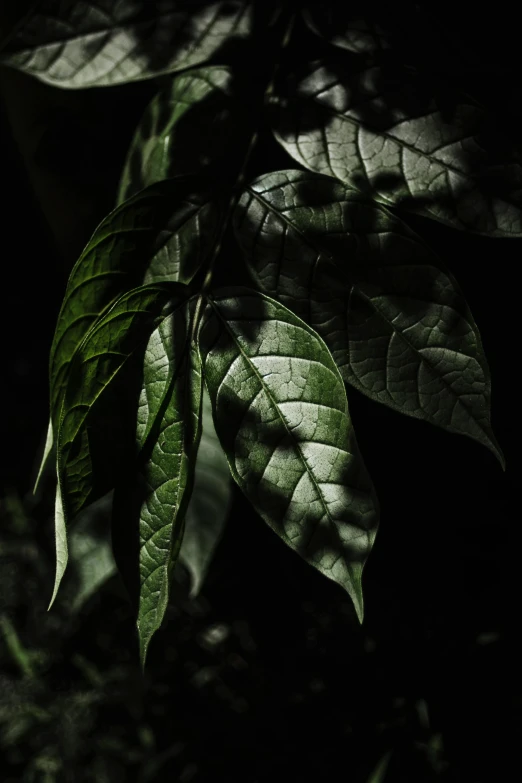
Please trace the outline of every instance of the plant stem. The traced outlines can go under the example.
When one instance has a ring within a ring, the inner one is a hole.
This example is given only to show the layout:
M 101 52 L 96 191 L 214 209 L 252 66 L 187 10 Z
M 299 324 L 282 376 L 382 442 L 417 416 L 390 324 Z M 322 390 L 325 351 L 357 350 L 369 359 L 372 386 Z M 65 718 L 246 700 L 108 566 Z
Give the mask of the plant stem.
M 195 338 L 202 313 L 203 300 L 211 284 L 215 264 L 221 250 L 224 237 L 234 211 L 239 200 L 246 177 L 247 168 L 259 138 L 259 132 L 257 127 L 251 137 L 242 162 L 241 168 L 234 184 L 229 202 L 225 212 L 217 242 L 209 262 L 195 310 L 191 334 L 191 343 Z M 289 44 L 295 21 L 295 11 L 291 11 L 284 29 L 277 55 L 268 83 L 263 92 L 260 110 L 260 115 L 266 105 L 272 98 L 275 83 L 280 67 L 281 53 Z

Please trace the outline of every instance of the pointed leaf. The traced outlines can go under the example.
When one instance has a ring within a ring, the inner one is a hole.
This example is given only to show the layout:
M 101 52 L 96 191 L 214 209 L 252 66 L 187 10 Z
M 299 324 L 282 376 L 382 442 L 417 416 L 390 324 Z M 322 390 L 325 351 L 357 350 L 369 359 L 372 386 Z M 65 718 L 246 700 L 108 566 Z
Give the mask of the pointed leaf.
M 145 286 L 131 291 L 121 297 L 95 325 L 73 358 L 65 391 L 57 438 L 58 469 L 66 518 L 77 514 L 90 498 L 92 487 L 92 470 L 87 423 L 95 408 L 95 404 L 135 350 L 146 346 L 150 334 L 186 296 L 183 286 L 173 283 L 168 284 Z
M 53 422 L 49 421 L 45 444 L 40 466 L 33 489 L 33 494 L 36 494 L 40 481 L 48 463 L 50 463 L 50 459 L 52 454 L 54 440 L 53 436 L 52 423 Z
M 366 58 L 358 58 L 359 64 L 348 70 L 334 61 L 312 66 L 306 76 L 294 87 L 292 78 L 281 93 L 281 106 L 275 121 L 275 136 L 292 157 L 312 171 L 333 176 L 385 203 L 409 209 L 457 228 L 500 237 L 522 236 L 522 169 L 519 151 L 498 125 L 493 114 L 489 115 L 471 100 L 445 87 L 443 98 L 436 96 L 431 82 L 405 68 L 369 66 Z
M 178 560 L 189 570 L 192 584 L 191 597 L 197 596 L 204 581 L 216 547 L 222 536 L 232 500 L 232 491 L 229 466 L 216 433 L 212 417 L 212 407 L 208 392 L 204 389 L 202 401 L 202 432 L 197 454 L 193 492 L 187 510 L 183 540 Z
M 187 282 L 213 251 L 220 220 L 220 210 L 209 194 L 205 193 L 199 179 L 180 177 L 154 184 L 117 208 L 100 224 L 71 273 L 57 324 L 50 357 L 51 408 L 53 427 L 55 434 L 58 426 L 57 418 L 63 395 L 63 388 L 69 365 L 76 350 L 94 322 L 106 307 L 124 292 L 145 283 L 172 281 Z
M 227 169 L 233 170 L 233 160 L 242 152 L 249 135 L 245 131 L 244 103 L 234 98 L 233 79 L 230 69 L 223 66 L 213 66 L 190 71 L 174 78 L 149 104 L 136 131 L 128 153 L 120 184 L 118 201 L 121 202 L 152 183 L 175 175 L 205 172 L 208 177 L 213 166 L 219 166 L 219 178 L 224 179 L 223 160 L 227 160 Z
M 68 546 L 62 496 L 60 483 L 58 480 L 56 488 L 55 511 L 55 548 L 56 558 L 55 579 L 52 596 L 48 608 L 49 612 L 56 598 L 61 581 L 65 572 L 68 560 Z
M 271 173 L 255 180 L 242 196 L 235 216 L 236 234 L 258 284 L 305 320 L 323 337 L 345 380 L 372 399 L 402 413 L 425 420 L 451 432 L 466 435 L 490 449 L 504 466 L 504 458 L 490 426 L 491 382 L 479 331 L 455 279 L 418 236 L 385 208 L 370 201 L 331 178 L 297 171 Z
M 149 78 L 165 73 L 189 68 L 207 60 L 231 40 L 244 38 L 250 33 L 252 18 L 251 4 L 237 0 L 163 0 L 159 3 L 142 0 L 127 0 L 120 2 L 104 0 L 41 0 L 37 6 L 0 54 L 0 62 L 27 72 L 52 85 L 68 88 L 114 85 Z
M 254 291 L 240 288 L 217 291 L 207 306 L 199 336 L 205 379 L 212 402 L 216 431 L 227 456 L 233 477 L 260 515 L 285 542 L 318 570 L 345 588 L 352 598 L 360 621 L 363 615 L 362 568 L 374 541 L 378 520 L 378 503 L 359 451 L 349 413 L 344 385 L 326 345 L 314 331 L 279 303 Z
M 131 597 L 137 602 L 137 626 L 139 635 L 141 663 L 144 667 L 149 644 L 154 633 L 161 625 L 168 603 L 170 579 L 178 556 L 183 534 L 185 513 L 192 489 L 196 454 L 201 429 L 200 420 L 202 380 L 198 356 L 190 346 L 190 314 L 187 305 L 176 309 L 151 335 L 144 358 L 143 390 L 138 414 L 137 441 L 141 446 L 137 473 L 116 489 L 113 514 L 120 536 L 126 536 L 125 560 L 129 559 L 133 530 L 139 530 L 139 551 L 136 563 L 130 563 L 130 573 L 120 559 L 122 575 L 127 583 Z M 139 565 L 139 585 L 134 580 L 134 568 Z

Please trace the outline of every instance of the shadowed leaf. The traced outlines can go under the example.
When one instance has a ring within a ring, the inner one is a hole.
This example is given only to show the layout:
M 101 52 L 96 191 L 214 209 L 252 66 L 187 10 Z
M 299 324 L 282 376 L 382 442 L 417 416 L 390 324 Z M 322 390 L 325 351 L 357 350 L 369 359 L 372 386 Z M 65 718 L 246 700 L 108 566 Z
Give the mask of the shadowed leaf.
M 113 514 L 115 523 L 123 534 L 130 551 L 135 529 L 139 534 L 139 551 L 119 559 L 120 571 L 137 609 L 137 625 L 139 636 L 141 662 L 144 666 L 150 640 L 162 622 L 168 602 L 170 581 L 183 538 L 185 514 L 192 490 L 196 454 L 201 430 L 200 412 L 201 408 L 202 378 L 197 354 L 190 346 L 190 311 L 184 304 L 158 326 L 149 339 L 143 363 L 143 385 L 138 412 L 136 438 L 140 450 L 137 471 L 115 490 Z M 129 562 L 135 553 L 138 562 Z M 139 567 L 139 581 L 135 578 Z
M 293 158 L 312 171 L 333 176 L 385 203 L 414 211 L 457 228 L 498 237 L 522 236 L 522 170 L 520 152 L 496 124 L 495 118 L 472 100 L 456 93 L 447 83 L 443 94 L 435 95 L 431 82 L 405 68 L 367 64 L 366 58 L 357 58 L 350 70 L 333 60 L 313 65 L 306 76 L 294 87 L 292 78 L 282 93 L 282 103 L 275 122 L 275 136 Z
M 490 425 L 491 382 L 479 332 L 455 279 L 417 235 L 381 205 L 372 202 L 332 178 L 296 171 L 270 173 L 254 181 L 242 196 L 235 215 L 236 233 L 257 283 L 310 324 L 326 342 L 344 380 L 374 400 L 397 411 L 427 421 L 454 433 L 466 435 L 490 449 L 504 467 L 504 459 Z

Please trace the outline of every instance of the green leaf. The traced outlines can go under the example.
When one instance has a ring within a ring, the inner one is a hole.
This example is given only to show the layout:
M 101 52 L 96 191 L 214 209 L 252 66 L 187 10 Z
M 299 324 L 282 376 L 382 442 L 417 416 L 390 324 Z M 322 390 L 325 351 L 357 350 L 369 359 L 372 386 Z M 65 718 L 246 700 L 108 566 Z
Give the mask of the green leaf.
M 202 402 L 202 432 L 197 454 L 193 492 L 187 510 L 183 540 L 178 560 L 189 570 L 192 584 L 191 597 L 197 596 L 204 581 L 216 547 L 222 536 L 232 500 L 232 491 L 229 466 L 216 433 L 212 417 L 212 407 L 208 393 L 204 388 Z
M 92 487 L 92 467 L 86 425 L 97 401 L 135 350 L 146 346 L 150 334 L 158 324 L 168 319 L 170 311 L 186 298 L 185 287 L 179 284 L 172 283 L 145 286 L 133 290 L 123 295 L 97 322 L 75 354 L 70 369 L 66 386 L 57 437 L 57 456 L 63 503 L 66 518 L 77 514 L 88 501 Z
M 92 488 L 92 467 L 88 432 L 86 424 L 96 402 L 107 388 L 133 351 L 137 349 L 154 328 L 156 323 L 166 317 L 177 293 L 181 299 L 183 287 L 178 284 L 164 284 L 153 286 L 146 286 L 127 293 L 99 320 L 75 355 L 71 367 L 61 409 L 58 413 L 57 444 L 57 475 L 58 479 L 55 512 L 55 533 L 57 560 L 55 584 L 49 609 L 54 601 L 67 564 L 68 557 L 67 540 L 67 525 L 69 517 L 74 517 L 90 499 Z
M 233 168 L 232 162 L 244 146 L 244 138 L 249 136 L 244 133 L 245 118 L 242 103 L 234 98 L 233 79 L 230 69 L 222 66 L 213 66 L 191 71 L 177 76 L 154 98 L 145 111 L 136 131 L 128 153 L 119 188 L 118 202 L 122 201 L 154 182 L 181 174 L 206 172 L 210 179 L 209 168 L 219 165 L 219 178 L 224 179 L 223 160 L 227 160 L 227 169 Z
M 72 357 L 87 333 L 101 313 L 122 293 L 139 285 L 164 281 L 188 282 L 213 251 L 221 218 L 220 209 L 209 193 L 203 190 L 201 181 L 195 178 L 180 177 L 154 184 L 117 208 L 103 220 L 72 270 L 59 316 L 50 355 L 51 413 L 54 433 L 58 427 L 57 419 L 63 396 L 63 389 Z
M 242 195 L 235 216 L 236 234 L 258 285 L 309 323 L 325 340 L 344 380 L 372 399 L 406 415 L 422 419 L 453 433 L 464 434 L 492 450 L 504 469 L 504 458 L 490 426 L 491 379 L 479 332 L 456 280 L 418 236 L 384 207 L 370 201 L 331 178 L 298 171 L 282 171 L 257 178 Z
M 359 619 L 363 618 L 362 568 L 374 541 L 378 522 L 378 503 L 359 451 L 349 413 L 344 384 L 324 342 L 311 328 L 276 301 L 249 289 L 237 288 L 217 291 L 206 307 L 199 335 L 199 342 L 206 384 L 211 398 L 216 431 L 228 459 L 233 477 L 263 519 L 288 545 L 322 573 L 345 588 L 353 600 Z
M 59 587 L 67 566 L 68 558 L 68 546 L 66 528 L 61 488 L 59 480 L 56 487 L 55 510 L 55 550 L 56 558 L 55 579 L 52 596 L 48 608 L 49 612 L 56 598 Z
M 196 454 L 201 430 L 200 413 L 201 409 L 202 379 L 198 356 L 190 344 L 190 326 L 191 314 L 185 305 L 176 309 L 151 335 L 143 362 L 143 387 L 137 419 L 137 441 L 141 447 L 138 469 L 115 490 L 113 518 L 125 552 L 122 560 L 117 553 L 117 561 L 131 597 L 137 604 L 137 626 L 139 635 L 141 663 L 144 667 L 149 644 L 154 633 L 161 625 L 168 602 L 170 581 L 182 541 L 185 515 L 192 489 Z M 133 530 L 139 530 L 139 550 L 135 563 L 132 548 Z M 136 586 L 134 571 L 139 565 L 139 582 Z
M 116 571 L 116 565 L 112 552 L 110 536 L 110 512 L 112 501 L 112 491 L 84 510 L 78 517 L 69 537 L 69 553 L 71 566 L 76 578 L 74 600 L 71 607 L 73 612 L 78 612 L 85 603 Z
M 50 419 L 48 424 L 48 428 L 42 457 L 39 470 L 37 476 L 33 489 L 33 494 L 36 494 L 40 482 L 47 465 L 50 461 L 53 449 L 54 438 L 53 437 L 52 423 Z
M 314 64 L 295 87 L 293 76 L 280 93 L 280 107 L 274 122 L 274 135 L 293 158 L 312 171 L 333 176 L 386 204 L 402 207 L 457 228 L 498 237 L 522 236 L 522 169 L 519 150 L 498 125 L 493 114 L 488 114 L 471 99 L 458 94 L 446 85 L 443 97 L 434 90 L 434 83 L 406 68 L 373 65 L 361 56 L 348 71 L 336 61 Z
M 34 12 L 25 20 L 0 54 L 0 62 L 29 73 L 54 86 L 72 88 L 114 85 L 147 78 L 192 67 L 216 55 L 226 42 L 247 37 L 251 31 L 252 9 L 249 3 L 238 0 L 162 0 L 160 4 L 141 0 L 95 0 L 41 0 Z

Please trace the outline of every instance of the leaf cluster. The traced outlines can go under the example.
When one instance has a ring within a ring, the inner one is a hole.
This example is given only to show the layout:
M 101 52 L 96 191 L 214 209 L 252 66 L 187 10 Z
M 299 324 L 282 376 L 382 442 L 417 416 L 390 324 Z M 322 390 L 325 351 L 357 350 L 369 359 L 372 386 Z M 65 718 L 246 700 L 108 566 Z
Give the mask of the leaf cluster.
M 161 86 L 136 130 L 121 177 L 117 206 L 99 225 L 71 272 L 50 355 L 50 421 L 45 460 L 52 455 L 57 479 L 55 520 L 57 564 L 53 602 L 67 563 L 69 530 L 83 508 L 113 491 L 112 536 L 114 555 L 136 611 L 142 664 L 152 637 L 164 618 L 175 563 L 187 563 L 197 592 L 228 511 L 231 476 L 263 519 L 292 550 L 347 591 L 363 621 L 362 571 L 376 536 L 380 507 L 356 440 L 346 395 L 351 387 L 395 411 L 470 438 L 489 449 L 506 468 L 490 422 L 491 379 L 479 331 L 458 284 L 442 260 L 400 216 L 412 212 L 450 227 L 506 240 L 521 236 L 522 173 L 520 154 L 509 128 L 497 123 L 487 105 L 467 89 L 467 63 L 451 56 L 451 75 L 432 55 L 451 50 L 443 35 L 416 6 L 406 9 L 419 36 L 404 35 L 402 14 L 375 2 L 338 9 L 335 4 L 230 2 L 41 0 L 20 22 L 0 51 L 1 61 L 61 88 L 79 89 L 161 77 Z

